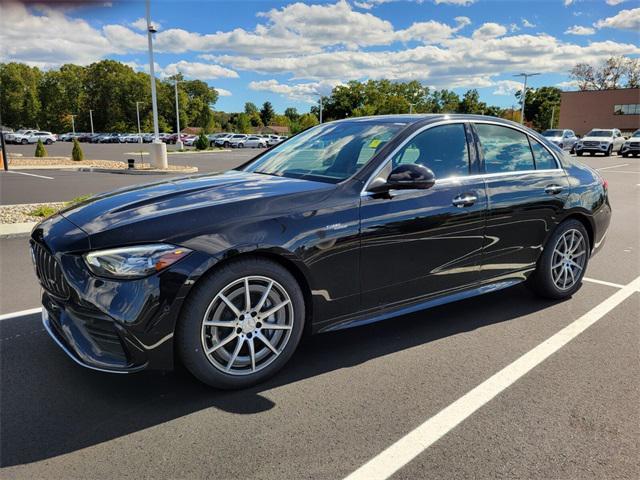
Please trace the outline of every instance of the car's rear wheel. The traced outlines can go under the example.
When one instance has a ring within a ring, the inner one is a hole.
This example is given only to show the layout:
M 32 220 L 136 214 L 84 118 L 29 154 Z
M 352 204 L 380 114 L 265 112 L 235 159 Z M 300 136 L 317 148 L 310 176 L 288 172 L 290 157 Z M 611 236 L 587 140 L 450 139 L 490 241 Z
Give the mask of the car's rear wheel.
M 581 151 L 577 151 L 576 155 L 581 157 L 582 155 L 583 157 L 583 152 Z
M 21 142 L 21 144 L 25 145 L 29 142 L 25 139 L 22 139 Z
M 610 145 L 607 150 L 605 154 L 605 156 L 611 156 L 613 152 L 613 147 Z
M 538 262 L 536 270 L 528 281 L 531 286 L 538 294 L 548 298 L 561 299 L 569 297 L 579 289 L 588 264 L 590 249 L 589 237 L 584 226 L 580 221 L 572 219 L 560 224 L 549 240 Z
M 179 355 L 187 369 L 201 381 L 215 387 L 227 389 L 243 388 L 265 380 L 281 369 L 293 354 L 301 338 L 305 321 L 305 307 L 303 294 L 297 282 L 291 273 L 277 263 L 257 258 L 248 258 L 242 260 L 230 262 L 199 282 L 187 299 L 176 329 L 176 342 Z
M 47 139 L 45 142 L 46 145 L 51 145 L 53 143 L 51 139 Z

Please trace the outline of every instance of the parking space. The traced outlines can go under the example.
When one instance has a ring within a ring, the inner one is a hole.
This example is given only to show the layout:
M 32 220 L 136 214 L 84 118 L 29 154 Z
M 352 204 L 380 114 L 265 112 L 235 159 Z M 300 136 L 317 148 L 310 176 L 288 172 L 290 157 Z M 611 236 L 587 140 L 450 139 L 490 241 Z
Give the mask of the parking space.
M 183 371 L 120 376 L 93 372 L 77 367 L 54 345 L 42 329 L 38 314 L 9 314 L 38 306 L 38 291 L 24 238 L 0 240 L 2 282 L 0 328 L 0 454 L 4 478 L 222 478 L 226 479 L 351 478 L 637 478 L 640 473 L 639 355 L 640 351 L 640 294 L 636 290 L 640 269 L 640 231 L 637 208 L 640 203 L 640 159 L 583 157 L 607 179 L 614 213 L 604 249 L 591 260 L 583 288 L 565 302 L 541 301 L 523 286 L 364 327 L 307 338 L 288 366 L 272 380 L 246 391 L 222 392 L 203 387 Z M 514 370 L 523 355 L 538 352 L 528 369 Z M 505 369 L 511 374 L 498 391 L 490 380 Z M 384 456 L 388 448 L 405 439 L 396 455 Z M 378 460 L 383 467 L 367 471 L 368 462 Z M 548 356 L 539 356 L 541 344 Z

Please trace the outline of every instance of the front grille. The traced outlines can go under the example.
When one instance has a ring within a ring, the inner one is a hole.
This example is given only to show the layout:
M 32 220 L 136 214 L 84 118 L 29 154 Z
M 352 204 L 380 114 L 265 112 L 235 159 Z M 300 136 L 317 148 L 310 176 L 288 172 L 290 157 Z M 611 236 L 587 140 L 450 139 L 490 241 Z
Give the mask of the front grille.
M 636 148 L 640 147 L 640 142 L 631 142 L 630 145 L 630 147 L 634 147 Z
M 599 146 L 599 142 L 591 141 L 585 141 L 584 144 L 584 146 L 593 147 L 595 146 Z
M 54 256 L 44 247 L 36 242 L 31 241 L 31 247 L 37 276 L 41 284 L 45 290 L 54 296 L 61 299 L 68 299 L 70 295 L 70 288 L 65 279 L 60 266 Z
M 90 318 L 85 311 L 83 313 L 84 326 L 87 332 L 99 347 L 103 351 L 123 362 L 126 362 L 127 358 L 123 348 L 121 340 L 112 322 L 97 318 Z

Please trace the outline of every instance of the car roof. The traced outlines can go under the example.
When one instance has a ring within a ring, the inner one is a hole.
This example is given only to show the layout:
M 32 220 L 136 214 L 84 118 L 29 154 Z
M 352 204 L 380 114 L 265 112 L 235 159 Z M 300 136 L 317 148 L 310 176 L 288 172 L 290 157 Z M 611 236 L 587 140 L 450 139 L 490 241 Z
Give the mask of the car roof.
M 403 123 L 407 125 L 422 124 L 426 124 L 449 120 L 467 121 L 471 122 L 476 121 L 488 120 L 508 126 L 515 126 L 522 127 L 522 125 L 512 121 L 497 117 L 484 115 L 470 114 L 463 114 L 441 113 L 439 114 L 396 114 L 358 117 L 348 118 L 336 121 L 335 123 L 348 122 L 362 122 L 385 123 Z

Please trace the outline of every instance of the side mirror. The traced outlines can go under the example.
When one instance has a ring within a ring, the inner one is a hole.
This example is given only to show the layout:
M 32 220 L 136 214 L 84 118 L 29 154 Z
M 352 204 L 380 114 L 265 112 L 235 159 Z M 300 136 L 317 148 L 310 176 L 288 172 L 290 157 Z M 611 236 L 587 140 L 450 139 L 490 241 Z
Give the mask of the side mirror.
M 389 175 L 386 181 L 378 181 L 369 186 L 368 190 L 373 193 L 383 193 L 395 189 L 399 190 L 416 189 L 427 189 L 432 187 L 435 183 L 435 175 L 432 170 L 422 165 L 416 164 L 404 164 L 394 168 Z

